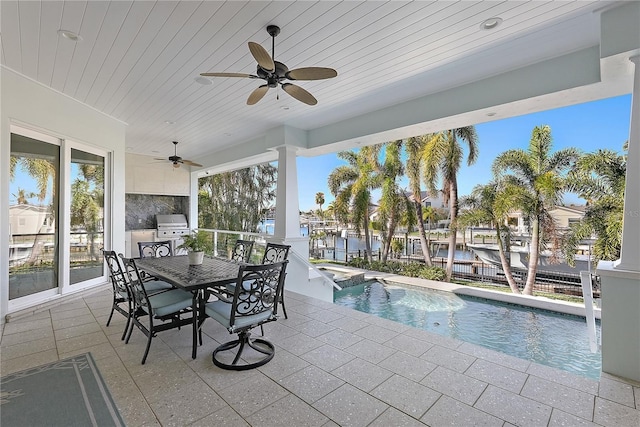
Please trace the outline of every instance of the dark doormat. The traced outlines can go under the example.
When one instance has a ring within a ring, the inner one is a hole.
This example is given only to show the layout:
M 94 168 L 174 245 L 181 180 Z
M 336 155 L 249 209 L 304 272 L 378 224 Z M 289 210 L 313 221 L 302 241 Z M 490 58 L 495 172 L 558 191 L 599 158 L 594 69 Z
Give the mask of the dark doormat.
M 10 374 L 0 379 L 0 423 L 1 427 L 26 426 L 121 426 L 125 425 L 105 384 L 90 353 L 86 353 L 56 362 Z

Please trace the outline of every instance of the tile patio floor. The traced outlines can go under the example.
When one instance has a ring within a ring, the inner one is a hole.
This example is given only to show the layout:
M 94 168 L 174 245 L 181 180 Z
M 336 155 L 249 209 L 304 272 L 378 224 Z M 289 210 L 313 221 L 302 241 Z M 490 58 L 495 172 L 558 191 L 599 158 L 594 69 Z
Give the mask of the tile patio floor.
M 125 318 L 116 313 L 110 327 L 105 327 L 111 299 L 111 289 L 106 287 L 98 291 L 3 325 L 0 352 L 2 375 L 86 352 L 92 353 L 125 421 L 128 426 L 336 426 L 480 426 L 584 426 L 595 425 L 636 427 L 640 425 L 640 384 L 628 384 L 607 375 L 598 382 L 382 319 L 339 306 L 288 292 L 286 301 L 289 318 L 265 326 L 265 335 L 277 345 L 276 355 L 271 362 L 256 370 L 241 372 L 222 371 L 211 363 L 211 352 L 219 343 L 230 339 L 230 334 L 211 318 L 204 325 L 204 342 L 195 361 L 190 358 L 190 328 L 163 332 L 155 338 L 146 365 L 139 364 L 145 344 L 145 337 L 136 329 L 127 346 L 120 340 Z

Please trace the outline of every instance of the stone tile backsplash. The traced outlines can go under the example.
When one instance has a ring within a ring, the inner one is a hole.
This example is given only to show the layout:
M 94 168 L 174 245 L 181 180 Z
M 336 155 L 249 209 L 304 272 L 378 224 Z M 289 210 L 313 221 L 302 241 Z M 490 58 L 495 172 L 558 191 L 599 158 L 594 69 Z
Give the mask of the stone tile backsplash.
M 137 194 L 125 194 L 125 207 L 126 217 L 125 222 L 126 230 L 154 229 L 157 227 L 155 215 L 159 214 L 185 214 L 188 220 L 189 200 L 189 196 L 168 196 Z

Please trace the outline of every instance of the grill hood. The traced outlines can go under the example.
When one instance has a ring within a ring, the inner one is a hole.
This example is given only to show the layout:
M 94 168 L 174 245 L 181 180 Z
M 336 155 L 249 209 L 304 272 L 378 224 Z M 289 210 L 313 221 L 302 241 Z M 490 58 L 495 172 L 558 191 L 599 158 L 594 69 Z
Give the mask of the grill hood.
M 187 220 L 185 214 L 170 214 L 168 215 L 156 215 L 157 229 L 158 236 L 179 236 L 189 234 L 189 229 Z

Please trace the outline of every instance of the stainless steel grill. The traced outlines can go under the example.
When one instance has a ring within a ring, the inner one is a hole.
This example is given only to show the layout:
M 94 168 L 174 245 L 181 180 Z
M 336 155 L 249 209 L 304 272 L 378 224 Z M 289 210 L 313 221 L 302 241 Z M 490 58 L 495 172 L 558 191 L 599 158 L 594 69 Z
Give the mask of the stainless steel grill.
M 164 238 L 179 237 L 181 236 L 188 235 L 190 232 L 185 214 L 171 214 L 169 215 L 156 215 L 157 229 L 157 238 Z

